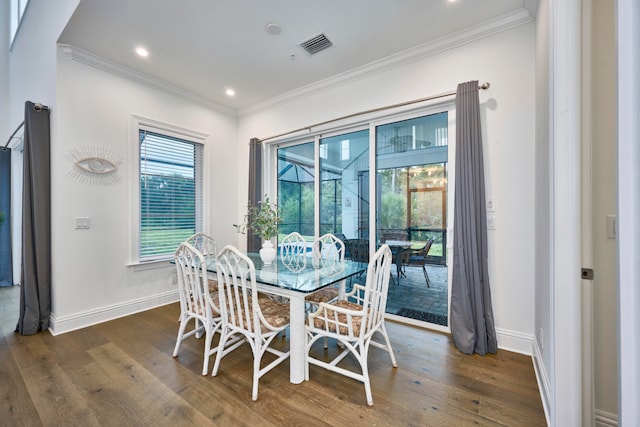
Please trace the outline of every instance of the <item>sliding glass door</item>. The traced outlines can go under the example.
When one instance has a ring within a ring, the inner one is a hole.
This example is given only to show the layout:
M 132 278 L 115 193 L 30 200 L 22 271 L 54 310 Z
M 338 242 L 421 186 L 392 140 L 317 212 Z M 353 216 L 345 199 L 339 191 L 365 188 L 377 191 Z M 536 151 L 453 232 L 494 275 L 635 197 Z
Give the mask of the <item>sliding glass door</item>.
M 368 187 L 364 187 L 360 181 L 360 177 L 369 170 L 369 130 L 362 130 L 320 139 L 319 143 L 320 185 L 320 234 L 333 233 L 344 239 L 352 239 L 359 238 L 368 233 L 369 223 L 368 217 L 369 207 L 369 194 Z
M 316 174 L 316 170 L 314 162 L 314 141 L 277 149 L 277 169 L 278 203 L 282 219 L 279 225 L 279 235 L 285 235 L 295 231 L 310 239 L 314 237 L 314 226 L 315 194 L 314 185 Z
M 446 326 L 448 313 L 448 275 L 446 254 L 448 193 L 448 112 L 434 114 L 386 124 L 376 127 L 376 144 L 377 198 L 376 231 L 379 241 L 388 243 L 394 255 L 394 267 L 387 303 L 387 313 Z
M 448 112 L 435 114 L 383 125 L 376 128 L 376 162 L 379 186 L 377 190 L 378 208 L 376 230 L 379 238 L 387 234 L 399 231 L 405 232 L 408 240 L 421 244 L 431 238 L 437 239 L 430 252 L 435 259 L 434 254 L 438 254 L 437 263 L 446 265 L 446 251 L 441 250 L 446 243 L 447 213 Z
M 450 116 L 447 110 L 436 113 L 369 126 L 351 131 L 319 134 L 310 139 L 290 142 L 272 147 L 273 158 L 277 158 L 277 180 L 278 202 L 283 218 L 279 231 L 281 236 L 294 231 L 300 232 L 308 240 L 326 233 L 333 233 L 345 242 L 347 257 L 368 263 L 370 253 L 384 243 L 392 246 L 394 261 L 387 310 L 389 314 L 447 326 L 448 304 L 447 234 L 450 193 L 448 189 Z M 429 245 L 428 252 L 422 250 Z

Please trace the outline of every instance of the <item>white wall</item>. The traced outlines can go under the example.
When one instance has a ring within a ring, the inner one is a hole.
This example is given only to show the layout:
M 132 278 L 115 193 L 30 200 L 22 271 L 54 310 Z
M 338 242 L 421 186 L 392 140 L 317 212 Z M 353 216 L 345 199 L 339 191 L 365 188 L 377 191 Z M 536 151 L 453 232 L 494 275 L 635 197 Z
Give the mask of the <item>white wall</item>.
M 136 259 L 131 252 L 131 237 L 132 199 L 138 195 L 129 191 L 138 179 L 132 172 L 131 144 L 138 144 L 137 137 L 132 136 L 131 120 L 134 115 L 206 134 L 204 159 L 206 188 L 205 230 L 216 238 L 219 245 L 235 243 L 236 234 L 232 226 L 236 213 L 227 206 L 238 206 L 236 192 L 228 191 L 230 178 L 236 176 L 236 119 L 213 111 L 209 108 L 122 78 L 72 59 L 60 48 L 58 58 L 57 138 L 52 149 L 53 308 L 53 333 L 59 333 L 177 299 L 174 267 L 167 262 L 155 267 L 127 266 Z M 94 146 L 107 148 L 124 159 L 118 170 L 122 181 L 115 185 L 94 185 L 75 179 L 68 173 L 72 165 L 67 156 L 71 148 Z M 90 230 L 74 230 L 74 217 L 90 217 Z
M 549 28 L 550 50 L 549 61 L 551 166 L 550 170 L 552 262 L 551 266 L 552 276 L 550 284 L 551 346 L 550 374 L 552 395 L 552 403 L 549 419 L 550 425 L 582 425 L 591 421 L 583 416 L 583 335 L 582 310 L 583 286 L 580 272 L 582 265 L 582 154 L 583 147 L 582 134 L 583 105 L 582 100 L 582 2 L 578 0 L 567 0 L 563 2 L 549 2 Z
M 617 165 L 616 122 L 617 118 L 616 93 L 615 0 L 601 1 L 593 1 L 592 23 L 591 70 L 592 83 L 591 92 L 592 118 L 591 122 L 593 154 L 592 174 L 593 192 L 593 247 L 595 276 L 593 283 L 594 317 L 594 362 L 595 404 L 597 418 L 613 418 L 611 414 L 617 414 L 618 401 L 617 396 L 617 336 L 614 332 L 617 326 L 617 274 L 616 267 L 617 253 L 616 240 L 607 238 L 606 221 L 607 215 L 615 215 L 617 211 L 616 179 Z
M 550 382 L 552 360 L 551 295 L 551 259 L 552 255 L 551 226 L 551 159 L 549 95 L 549 57 L 550 53 L 549 38 L 549 9 L 547 0 L 541 0 L 538 5 L 536 21 L 536 111 L 535 118 L 536 126 L 535 159 L 536 163 L 535 176 L 535 262 L 533 271 L 535 276 L 535 341 L 534 350 L 535 362 L 543 403 L 548 417 L 551 397 Z
M 3 49 L 0 49 L 0 147 L 4 147 L 8 138 L 13 131 L 9 129 L 9 114 L 8 110 L 9 100 L 9 53 L 8 49 L 9 39 L 9 31 L 0 31 L 0 45 Z M 5 29 L 9 28 L 10 23 L 9 18 L 10 2 L 0 2 L 0 28 Z
M 52 127 L 55 126 L 55 114 L 56 42 L 61 32 L 80 0 L 62 0 L 54 2 L 43 0 L 31 0 L 23 17 L 22 24 L 14 43 L 10 56 L 10 79 L 9 83 L 10 97 L 10 128 L 15 129 L 24 119 L 24 105 L 26 101 L 38 102 L 51 107 Z M 52 138 L 55 138 L 55 129 L 53 129 Z
M 130 261 L 130 216 L 129 169 L 130 115 L 134 114 L 206 133 L 205 164 L 210 166 L 206 173 L 210 202 L 206 216 L 206 231 L 214 234 L 221 244 L 235 241 L 236 237 L 231 225 L 236 211 L 225 207 L 238 205 L 235 193 L 227 191 L 225 185 L 235 169 L 236 120 L 206 108 L 162 93 L 73 61 L 59 52 L 55 42 L 77 5 L 79 0 L 62 0 L 54 2 L 31 0 L 11 53 L 9 75 L 9 126 L 11 130 L 23 120 L 25 100 L 40 102 L 51 107 L 52 155 L 52 333 L 59 333 L 118 316 L 128 314 L 176 298 L 173 271 L 169 265 L 156 269 L 135 269 L 127 266 Z M 70 148 L 87 145 L 101 146 L 111 149 L 125 158 L 120 170 L 123 180 L 113 187 L 90 186 L 74 180 L 67 174 L 71 163 L 65 158 Z M 92 229 L 82 232 L 74 230 L 73 217 L 84 216 L 92 218 Z
M 640 160 L 640 148 L 638 144 L 640 137 L 640 81 L 638 77 L 640 73 L 640 9 L 636 0 L 617 0 L 616 5 L 617 75 L 618 147 L 618 212 L 619 216 L 618 263 L 618 391 L 618 420 L 620 426 L 637 425 L 640 418 L 640 334 L 640 250 L 640 171 L 638 167 Z
M 345 84 L 325 89 L 258 112 L 244 114 L 240 119 L 238 163 L 238 192 L 245 195 L 247 186 L 248 141 L 252 137 L 265 137 L 355 112 L 454 90 L 459 82 L 471 80 L 490 81 L 491 89 L 480 93 L 485 139 L 485 159 L 487 174 L 487 200 L 492 199 L 496 213 L 496 230 L 490 233 L 490 256 L 489 263 L 493 305 L 500 346 L 530 354 L 534 331 L 534 197 L 535 185 L 534 56 L 535 30 L 534 24 L 527 24 L 463 46 Z

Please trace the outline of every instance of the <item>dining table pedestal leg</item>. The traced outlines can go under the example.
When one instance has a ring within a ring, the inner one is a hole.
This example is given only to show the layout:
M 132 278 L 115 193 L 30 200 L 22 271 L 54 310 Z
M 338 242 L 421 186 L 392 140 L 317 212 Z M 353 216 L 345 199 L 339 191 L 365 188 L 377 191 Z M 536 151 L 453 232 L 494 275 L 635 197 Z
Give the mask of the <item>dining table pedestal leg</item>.
M 290 297 L 290 332 L 290 382 L 294 384 L 301 384 L 304 380 L 306 343 L 305 328 L 305 302 L 304 298 Z

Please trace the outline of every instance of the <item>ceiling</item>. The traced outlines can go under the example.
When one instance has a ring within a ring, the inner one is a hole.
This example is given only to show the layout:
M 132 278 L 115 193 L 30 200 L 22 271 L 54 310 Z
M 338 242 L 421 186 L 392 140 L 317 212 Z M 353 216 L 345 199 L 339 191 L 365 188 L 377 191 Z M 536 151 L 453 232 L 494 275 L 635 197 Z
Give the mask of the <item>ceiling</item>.
M 478 26 L 524 10 L 533 15 L 538 3 L 534 0 L 328 0 L 321 2 L 302 0 L 81 0 L 58 42 L 118 64 L 128 70 L 161 81 L 213 103 L 238 112 L 307 86 L 374 63 L 395 54 L 420 47 L 472 27 Z M 300 43 L 324 33 L 334 45 L 311 56 L 301 47 Z M 268 23 L 277 23 L 281 31 L 277 36 L 266 31 Z M 141 45 L 150 52 L 147 58 L 139 57 L 134 51 Z M 229 87 L 237 93 L 231 98 L 224 93 Z

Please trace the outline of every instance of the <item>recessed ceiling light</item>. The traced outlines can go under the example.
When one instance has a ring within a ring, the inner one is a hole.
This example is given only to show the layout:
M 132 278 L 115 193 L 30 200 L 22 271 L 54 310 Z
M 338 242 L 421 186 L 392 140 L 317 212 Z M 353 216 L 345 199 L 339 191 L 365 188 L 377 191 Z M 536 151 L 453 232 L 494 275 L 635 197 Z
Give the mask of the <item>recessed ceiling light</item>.
M 279 24 L 274 22 L 270 22 L 265 26 L 265 30 L 269 33 L 273 35 L 277 35 L 281 33 L 281 28 Z
M 135 51 L 139 56 L 143 57 L 147 57 L 149 54 L 149 52 L 143 47 L 137 47 Z
M 235 91 L 233 89 L 229 88 L 225 90 L 225 92 L 227 96 L 232 97 L 236 96 L 235 95 Z

